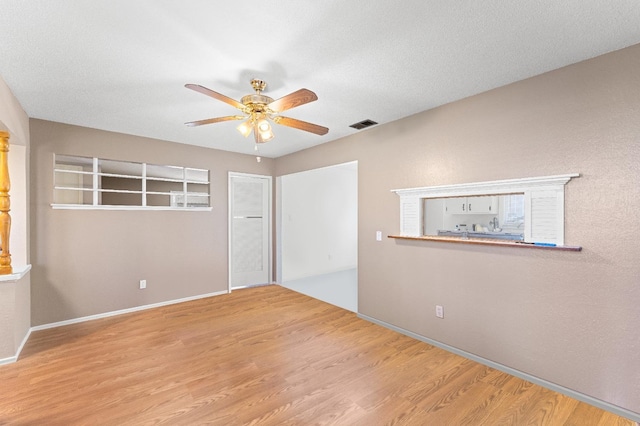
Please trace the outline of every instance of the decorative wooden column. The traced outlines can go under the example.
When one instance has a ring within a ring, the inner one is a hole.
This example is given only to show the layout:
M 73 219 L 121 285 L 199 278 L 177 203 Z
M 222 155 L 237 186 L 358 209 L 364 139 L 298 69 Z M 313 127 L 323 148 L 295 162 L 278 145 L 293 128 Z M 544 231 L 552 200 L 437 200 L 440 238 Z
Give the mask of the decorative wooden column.
M 0 275 L 12 274 L 11 257 L 9 247 L 9 242 L 11 222 L 11 218 L 9 214 L 10 208 L 10 179 L 8 167 L 9 137 L 9 133 L 4 131 L 0 131 Z

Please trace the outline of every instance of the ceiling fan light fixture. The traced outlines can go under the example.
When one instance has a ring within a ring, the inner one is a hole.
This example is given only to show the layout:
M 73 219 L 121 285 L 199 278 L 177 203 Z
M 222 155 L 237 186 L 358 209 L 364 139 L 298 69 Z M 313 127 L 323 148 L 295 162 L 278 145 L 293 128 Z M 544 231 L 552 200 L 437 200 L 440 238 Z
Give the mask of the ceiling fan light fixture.
M 251 134 L 252 128 L 252 124 L 251 119 L 250 119 L 246 121 L 237 126 L 237 130 L 245 137 L 247 137 Z
M 261 144 L 266 142 L 271 139 L 269 139 L 264 138 L 269 136 L 266 132 L 260 132 L 258 125 L 255 121 L 254 123 L 253 130 L 255 142 L 257 144 Z M 263 136 L 264 133 L 264 137 Z
M 270 130 L 267 132 L 261 132 L 260 135 L 263 142 L 267 142 L 273 139 L 274 137 L 274 133 Z
M 273 139 L 274 137 L 274 133 L 270 130 L 266 132 L 260 132 L 260 138 L 262 141 L 263 142 L 267 142 Z
M 269 123 L 266 119 L 262 118 L 264 119 L 260 119 L 257 124 L 258 126 L 258 130 L 261 132 L 271 132 L 271 127 Z
M 274 138 L 274 134 L 268 121 L 264 117 L 257 119 L 254 117 L 251 121 L 255 139 L 257 143 L 264 143 L 269 141 Z

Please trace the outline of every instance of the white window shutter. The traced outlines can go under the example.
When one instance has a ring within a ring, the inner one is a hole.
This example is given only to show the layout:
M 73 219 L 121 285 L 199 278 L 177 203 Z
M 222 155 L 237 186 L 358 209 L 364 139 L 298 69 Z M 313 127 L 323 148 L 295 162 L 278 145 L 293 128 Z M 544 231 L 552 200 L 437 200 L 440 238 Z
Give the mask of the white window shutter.
M 531 224 L 530 228 L 531 232 L 531 241 L 537 242 L 552 243 L 559 245 L 564 245 L 564 191 L 558 191 L 546 190 L 544 191 L 532 191 L 530 200 Z
M 407 236 L 421 236 L 421 224 L 420 199 L 415 197 L 401 199 L 401 234 Z

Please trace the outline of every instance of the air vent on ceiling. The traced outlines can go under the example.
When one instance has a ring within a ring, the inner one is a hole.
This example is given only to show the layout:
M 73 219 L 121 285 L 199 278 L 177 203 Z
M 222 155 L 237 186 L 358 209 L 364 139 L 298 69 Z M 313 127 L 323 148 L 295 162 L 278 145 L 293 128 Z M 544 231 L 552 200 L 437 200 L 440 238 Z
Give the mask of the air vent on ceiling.
M 355 128 L 355 129 L 359 130 L 378 124 L 378 123 L 372 120 L 368 119 L 367 119 L 351 125 L 349 127 Z

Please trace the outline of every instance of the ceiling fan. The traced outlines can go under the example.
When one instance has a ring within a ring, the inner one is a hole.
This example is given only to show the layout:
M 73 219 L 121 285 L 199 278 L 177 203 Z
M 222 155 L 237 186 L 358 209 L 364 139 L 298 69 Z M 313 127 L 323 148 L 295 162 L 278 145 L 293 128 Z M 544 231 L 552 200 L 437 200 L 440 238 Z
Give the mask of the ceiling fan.
M 266 86 L 266 82 L 259 79 L 252 79 L 251 84 L 256 93 L 242 97 L 240 102 L 202 86 L 194 84 L 186 84 L 185 87 L 226 103 L 242 111 L 245 115 L 235 115 L 219 117 L 184 123 L 188 126 L 197 126 L 233 120 L 246 120 L 236 128 L 246 137 L 253 131 L 256 144 L 267 142 L 274 137 L 269 120 L 275 123 L 320 135 L 328 133 L 328 128 L 307 122 L 279 115 L 282 112 L 318 99 L 315 93 L 307 89 L 301 89 L 276 100 L 262 94 Z

